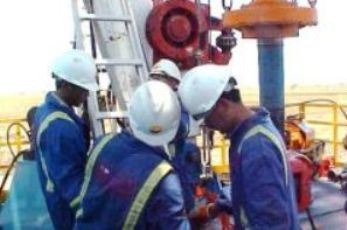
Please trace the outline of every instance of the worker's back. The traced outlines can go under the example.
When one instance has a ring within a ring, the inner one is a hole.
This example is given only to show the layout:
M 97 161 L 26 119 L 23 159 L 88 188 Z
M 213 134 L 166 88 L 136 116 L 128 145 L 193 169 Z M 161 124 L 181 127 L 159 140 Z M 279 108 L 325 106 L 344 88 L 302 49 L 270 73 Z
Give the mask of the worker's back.
M 87 167 L 85 179 L 81 194 L 82 201 L 77 216 L 77 229 L 121 229 L 129 219 L 136 227 L 136 229 L 189 229 L 189 225 L 185 215 L 182 193 L 178 178 L 170 168 L 167 173 L 160 175 L 163 171 L 159 172 L 155 170 L 161 165 L 165 164 L 171 168 L 166 154 L 159 149 L 147 145 L 133 137 L 130 133 L 125 131 L 113 137 L 107 136 L 100 140 L 91 154 Z M 143 192 L 142 188 L 149 184 L 154 173 L 159 177 L 159 181 L 152 192 L 147 191 L 148 199 L 143 200 L 144 206 L 142 210 L 140 207 L 140 213 L 138 220 L 129 218 L 130 211 L 134 202 Z M 94 151 L 100 147 L 102 148 L 100 152 Z

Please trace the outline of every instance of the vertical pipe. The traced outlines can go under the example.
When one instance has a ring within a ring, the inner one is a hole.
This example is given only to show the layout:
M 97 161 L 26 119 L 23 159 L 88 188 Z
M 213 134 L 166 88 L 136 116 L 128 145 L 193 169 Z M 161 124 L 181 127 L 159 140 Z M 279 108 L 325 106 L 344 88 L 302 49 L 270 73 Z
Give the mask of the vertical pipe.
M 268 109 L 270 113 L 272 119 L 275 125 L 283 136 L 284 134 L 284 78 L 283 55 L 283 39 L 258 39 L 258 55 L 259 75 L 260 97 L 260 105 Z
M 22 144 L 22 142 L 21 127 L 18 125 L 16 125 L 15 137 L 15 141 L 14 142 L 17 148 L 17 152 L 18 154 L 21 150 Z
M 333 146 L 333 163 L 336 167 L 336 165 L 338 161 L 339 156 L 338 155 L 338 106 L 339 105 L 335 104 L 333 106 L 333 142 L 332 140 Z

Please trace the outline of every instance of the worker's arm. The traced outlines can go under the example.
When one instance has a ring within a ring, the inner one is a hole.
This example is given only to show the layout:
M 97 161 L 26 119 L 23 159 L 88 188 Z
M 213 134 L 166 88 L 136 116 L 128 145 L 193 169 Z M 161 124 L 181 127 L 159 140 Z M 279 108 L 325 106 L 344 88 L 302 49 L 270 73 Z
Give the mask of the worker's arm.
M 79 194 L 83 179 L 87 153 L 86 144 L 82 132 L 77 125 L 69 121 L 60 119 L 51 123 L 51 124 L 44 133 L 41 142 L 45 153 L 44 156 L 48 169 L 49 175 L 53 181 L 56 189 L 66 200 L 70 204 Z
M 190 229 L 190 225 L 185 212 L 182 190 L 179 180 L 176 174 L 170 173 L 163 179 L 153 193 L 148 203 L 146 210 L 145 217 L 149 225 L 149 229 L 163 229 L 167 230 L 174 229 Z
M 281 152 L 266 138 L 257 134 L 257 136 L 251 138 L 244 143 L 241 153 L 241 160 L 243 188 L 245 207 L 243 207 L 248 220 L 249 226 L 252 229 L 287 229 L 290 224 L 289 202 L 290 202 L 287 186 L 285 183 L 285 176 L 283 163 L 281 159 Z

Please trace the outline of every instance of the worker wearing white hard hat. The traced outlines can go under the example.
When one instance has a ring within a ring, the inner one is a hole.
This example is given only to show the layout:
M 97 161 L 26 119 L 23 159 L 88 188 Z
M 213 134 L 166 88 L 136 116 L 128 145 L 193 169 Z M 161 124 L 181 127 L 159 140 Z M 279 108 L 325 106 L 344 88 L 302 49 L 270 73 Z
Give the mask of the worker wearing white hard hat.
M 88 126 L 74 111 L 73 106 L 79 106 L 86 101 L 89 91 L 95 91 L 99 88 L 96 82 L 96 66 L 91 56 L 84 52 L 79 50 L 70 50 L 58 57 L 54 62 L 51 69 L 51 73 L 56 82 L 56 91 L 48 93 L 44 103 L 36 110 L 34 121 L 35 154 L 38 164 L 41 185 L 52 222 L 56 229 L 73 229 L 75 221 L 76 208 L 78 204 L 78 196 L 82 185 L 90 140 Z
M 85 179 L 81 192 L 81 203 L 80 208 L 77 212 L 77 229 L 190 229 L 189 223 L 186 217 L 182 194 L 182 189 L 178 178 L 170 162 L 170 157 L 161 146 L 165 145 L 174 138 L 178 128 L 180 116 L 180 107 L 175 93 L 164 83 L 157 81 L 149 81 L 136 89 L 130 101 L 129 110 L 130 131 L 125 129 L 116 135 L 111 134 L 104 137 L 95 145 L 91 152 L 87 167 Z
M 192 120 L 187 111 L 181 106 L 181 115 L 180 124 L 176 136 L 169 145 L 169 150 L 173 156 L 172 161 L 176 168 L 183 188 L 183 192 L 186 208 L 191 222 L 194 226 L 204 224 L 211 219 L 206 217 L 205 213 L 196 213 L 196 209 L 204 209 L 201 207 L 196 206 L 196 198 L 194 193 L 196 189 L 197 184 L 199 184 L 200 178 L 191 175 L 192 170 L 197 170 L 192 174 L 197 174 L 201 173 L 198 167 L 192 167 L 192 163 L 190 157 L 191 154 L 190 149 L 198 149 L 195 143 L 191 142 L 187 138 L 192 128 L 196 129 L 200 132 L 198 124 Z M 176 92 L 181 80 L 181 74 L 179 69 L 175 63 L 168 59 L 161 59 L 153 65 L 150 74 L 150 78 L 164 82 Z M 218 184 L 216 177 L 208 178 L 209 182 L 204 184 L 214 185 Z M 208 191 L 210 192 L 220 193 L 219 192 L 218 186 L 212 186 L 215 188 Z M 212 219 L 216 215 L 211 215 Z M 209 204 L 210 208 L 211 204 Z
M 172 61 L 168 59 L 161 59 L 156 63 L 155 63 L 151 69 L 150 74 L 150 78 L 153 79 L 157 80 L 162 81 L 167 84 L 175 91 L 176 91 L 179 84 L 181 80 L 181 74 L 179 69 L 176 64 Z
M 231 165 L 232 187 L 233 214 L 235 221 L 236 229 L 248 228 L 253 229 L 299 229 L 296 201 L 292 174 L 287 161 L 282 138 L 270 119 L 268 112 L 263 108 L 254 111 L 246 107 L 242 102 L 236 80 L 232 77 L 228 67 L 210 64 L 206 64 L 194 68 L 187 72 L 181 81 L 178 92 L 184 106 L 196 121 L 204 121 L 208 127 L 219 131 L 227 135 L 232 143 L 229 153 Z
M 177 133 L 174 138 L 168 146 L 168 150 L 173 156 L 172 162 L 176 166 L 183 188 L 184 195 L 186 208 L 189 212 L 193 208 L 195 203 L 194 198 L 194 190 L 188 185 L 189 175 L 185 175 L 188 170 L 186 167 L 188 164 L 190 168 L 190 166 L 185 158 L 186 154 L 184 152 L 185 150 L 186 140 L 190 130 L 190 119 L 189 115 L 186 110 L 181 107 L 181 113 L 180 124 Z M 151 69 L 150 74 L 150 79 L 160 81 L 168 85 L 172 90 L 176 92 L 179 84 L 181 80 L 181 74 L 179 69 L 176 64 L 172 61 L 168 59 L 161 59 L 155 63 Z

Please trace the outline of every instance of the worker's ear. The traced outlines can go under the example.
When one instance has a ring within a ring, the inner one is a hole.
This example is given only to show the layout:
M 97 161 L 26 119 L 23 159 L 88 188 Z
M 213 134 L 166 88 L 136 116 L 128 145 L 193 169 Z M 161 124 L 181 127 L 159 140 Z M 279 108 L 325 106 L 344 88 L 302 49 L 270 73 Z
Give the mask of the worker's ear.
M 228 108 L 229 104 L 230 104 L 230 100 L 229 100 L 226 98 L 222 97 L 218 99 L 217 103 L 217 107 L 221 108 L 219 109 L 224 109 Z

